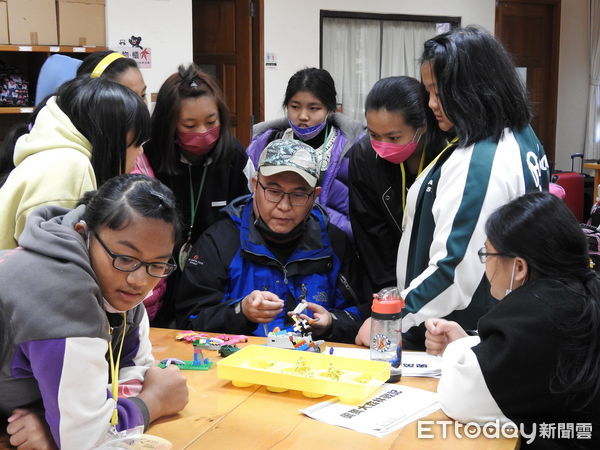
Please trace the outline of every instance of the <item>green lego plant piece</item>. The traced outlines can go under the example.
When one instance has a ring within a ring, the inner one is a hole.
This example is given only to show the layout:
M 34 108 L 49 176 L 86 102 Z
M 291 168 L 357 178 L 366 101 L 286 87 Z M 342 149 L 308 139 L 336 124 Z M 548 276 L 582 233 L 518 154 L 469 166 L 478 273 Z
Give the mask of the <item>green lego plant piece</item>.
M 209 361 L 205 363 L 199 364 L 195 364 L 194 361 L 183 361 L 183 364 L 172 363 L 177 367 L 182 370 L 208 370 L 213 366 L 213 362 Z M 159 365 L 160 368 L 165 368 L 166 364 L 161 362 Z

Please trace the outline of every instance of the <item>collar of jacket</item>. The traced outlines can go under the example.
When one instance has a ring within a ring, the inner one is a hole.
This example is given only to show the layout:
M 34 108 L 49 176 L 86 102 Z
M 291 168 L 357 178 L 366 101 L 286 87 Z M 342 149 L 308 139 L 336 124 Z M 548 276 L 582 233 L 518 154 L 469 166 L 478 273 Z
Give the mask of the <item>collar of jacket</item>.
M 319 205 L 315 204 L 309 216 L 305 231 L 286 265 L 298 261 L 327 259 L 333 257 L 333 250 L 327 232 L 328 218 L 325 212 Z M 270 259 L 276 261 L 276 257 L 268 247 L 267 243 L 254 224 L 252 195 L 248 195 L 237 199 L 226 208 L 228 214 L 240 231 L 240 250 L 249 254 Z
M 330 114 L 329 115 L 328 124 L 332 125 L 340 130 L 342 135 L 346 137 L 353 143 L 364 133 L 365 126 L 359 121 L 353 119 L 341 113 L 335 112 Z M 253 126 L 253 136 L 259 135 L 269 130 L 273 130 L 273 132 L 280 132 L 289 128 L 289 123 L 286 116 L 285 117 L 263 122 Z

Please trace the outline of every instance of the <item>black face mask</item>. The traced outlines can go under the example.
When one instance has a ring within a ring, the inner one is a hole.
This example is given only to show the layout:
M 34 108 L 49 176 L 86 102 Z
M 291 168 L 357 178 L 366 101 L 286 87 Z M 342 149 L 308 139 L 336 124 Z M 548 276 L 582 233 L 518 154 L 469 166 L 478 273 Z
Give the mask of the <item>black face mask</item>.
M 260 216 L 254 220 L 254 224 L 264 238 L 268 241 L 279 243 L 284 243 L 293 241 L 299 239 L 302 234 L 304 233 L 308 219 L 308 216 L 289 232 L 287 233 L 280 233 L 272 231 Z

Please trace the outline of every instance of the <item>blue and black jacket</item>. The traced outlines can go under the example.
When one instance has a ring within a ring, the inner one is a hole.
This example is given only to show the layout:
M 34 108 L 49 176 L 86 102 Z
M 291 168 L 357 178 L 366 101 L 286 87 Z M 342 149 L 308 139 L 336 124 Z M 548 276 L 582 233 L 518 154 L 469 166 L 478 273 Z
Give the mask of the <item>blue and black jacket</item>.
M 279 261 L 255 225 L 251 196 L 244 196 L 235 200 L 222 211 L 228 216 L 207 229 L 194 245 L 176 295 L 176 311 L 177 327 L 205 331 L 251 334 L 264 336 L 264 326 L 247 320 L 240 307 L 241 300 L 255 289 L 271 291 L 285 301 L 285 309 L 268 325 L 269 331 L 277 326 L 281 328 L 289 326 L 287 315 L 302 299 L 319 304 L 331 312 L 334 320 L 328 336 L 319 336 L 328 340 L 352 342 L 363 320 L 358 309 L 359 302 L 369 302 L 368 294 L 360 292 L 356 256 L 346 236 L 340 229 L 329 223 L 327 215 L 319 205 L 315 205 L 305 224 L 305 230 L 285 265 Z

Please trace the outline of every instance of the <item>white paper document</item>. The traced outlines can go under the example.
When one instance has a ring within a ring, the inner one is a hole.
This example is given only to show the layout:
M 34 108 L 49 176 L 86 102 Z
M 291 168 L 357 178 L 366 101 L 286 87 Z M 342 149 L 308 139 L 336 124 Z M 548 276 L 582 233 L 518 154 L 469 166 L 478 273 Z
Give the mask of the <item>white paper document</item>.
M 347 428 L 378 437 L 382 437 L 412 422 L 428 415 L 440 408 L 436 393 L 406 386 L 386 383 L 369 399 L 359 405 L 350 405 L 341 403 L 337 400 L 326 401 L 299 411 L 318 421 Z
M 439 378 L 441 375 L 442 357 L 431 355 L 425 352 L 407 351 L 402 351 L 402 376 L 415 377 L 424 377 Z M 323 353 L 329 353 L 331 348 L 333 348 L 333 355 L 361 359 L 370 359 L 370 349 L 339 347 L 327 347 Z

